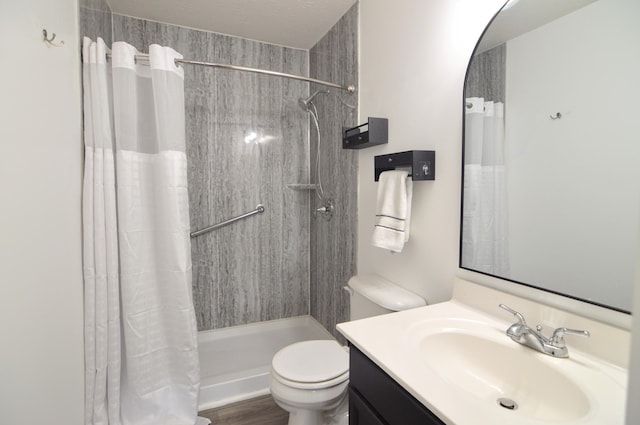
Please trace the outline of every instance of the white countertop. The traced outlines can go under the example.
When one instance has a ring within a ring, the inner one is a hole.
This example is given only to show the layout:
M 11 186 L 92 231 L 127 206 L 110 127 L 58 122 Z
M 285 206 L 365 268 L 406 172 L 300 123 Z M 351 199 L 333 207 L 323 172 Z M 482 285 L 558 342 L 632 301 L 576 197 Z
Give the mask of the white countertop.
M 470 326 L 470 332 L 480 332 L 490 343 L 505 344 L 508 351 L 513 343 L 514 350 L 530 350 L 533 354 L 526 356 L 537 356 L 534 363 L 568 376 L 582 391 L 588 401 L 588 412 L 555 423 L 578 425 L 615 425 L 624 423 L 627 373 L 626 369 L 572 348 L 569 338 L 567 344 L 570 351 L 570 358 L 556 358 L 535 351 L 510 340 L 503 332 L 513 321 L 508 316 L 503 320 L 454 300 L 444 303 L 340 324 L 336 327 L 351 343 L 365 354 L 418 400 L 448 425 L 476 425 L 480 423 L 489 423 L 493 425 L 533 425 L 548 424 L 551 420 L 529 415 L 525 408 L 511 411 L 498 406 L 496 399 L 501 395 L 499 385 L 495 389 L 495 394 L 478 394 L 457 385 L 440 371 L 425 361 L 424 331 L 448 320 Z M 464 368 L 464 363 L 454 367 Z M 534 370 L 531 379 L 536 379 Z M 493 390 L 489 382 L 487 388 Z M 517 401 L 522 404 L 528 401 Z

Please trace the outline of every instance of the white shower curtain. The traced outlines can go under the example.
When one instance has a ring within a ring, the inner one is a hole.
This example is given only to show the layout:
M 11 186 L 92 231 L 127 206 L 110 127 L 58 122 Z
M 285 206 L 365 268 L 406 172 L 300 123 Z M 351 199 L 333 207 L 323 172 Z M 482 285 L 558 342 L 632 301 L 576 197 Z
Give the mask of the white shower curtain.
M 191 295 L 191 270 L 184 120 L 184 86 L 182 69 L 175 66 L 174 59 L 182 57 L 170 48 L 150 45 L 148 63 L 138 64 L 134 57 L 139 52 L 124 42 L 113 43 L 112 61 L 107 61 L 107 48 L 101 38 L 94 42 L 85 37 L 83 41 L 83 58 L 85 166 L 83 192 L 83 215 L 85 306 L 86 421 L 87 425 L 193 425 L 196 421 L 199 378 L 195 315 Z
M 465 149 L 462 247 L 462 266 L 502 277 L 509 277 L 510 271 L 508 249 L 506 180 L 504 156 L 504 104 L 499 102 L 486 101 L 482 98 L 467 98 L 465 110 Z

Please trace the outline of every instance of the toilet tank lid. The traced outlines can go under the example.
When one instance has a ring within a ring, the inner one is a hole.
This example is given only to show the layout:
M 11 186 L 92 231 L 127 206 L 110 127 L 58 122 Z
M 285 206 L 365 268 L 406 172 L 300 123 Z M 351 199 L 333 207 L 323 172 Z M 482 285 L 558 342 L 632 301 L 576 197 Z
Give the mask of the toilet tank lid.
M 426 302 L 422 297 L 391 282 L 376 274 L 370 274 L 353 276 L 348 282 L 348 286 L 356 292 L 361 295 L 380 306 L 389 310 L 398 311 L 410 309 L 427 305 Z

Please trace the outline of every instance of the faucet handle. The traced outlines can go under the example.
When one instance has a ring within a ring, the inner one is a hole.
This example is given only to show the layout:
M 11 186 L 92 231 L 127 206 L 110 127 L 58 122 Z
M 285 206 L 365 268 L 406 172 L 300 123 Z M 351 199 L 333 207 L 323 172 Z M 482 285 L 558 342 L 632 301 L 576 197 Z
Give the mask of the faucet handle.
M 514 315 L 518 320 L 518 324 L 522 325 L 526 325 L 526 322 L 524 316 L 520 313 L 514 310 L 508 306 L 504 304 L 499 304 L 499 307 Z
M 561 327 L 556 329 L 553 333 L 550 340 L 551 343 L 556 346 L 561 347 L 565 345 L 564 340 L 564 335 L 574 335 L 586 337 L 590 337 L 590 333 L 585 330 L 580 330 L 570 329 L 565 327 Z

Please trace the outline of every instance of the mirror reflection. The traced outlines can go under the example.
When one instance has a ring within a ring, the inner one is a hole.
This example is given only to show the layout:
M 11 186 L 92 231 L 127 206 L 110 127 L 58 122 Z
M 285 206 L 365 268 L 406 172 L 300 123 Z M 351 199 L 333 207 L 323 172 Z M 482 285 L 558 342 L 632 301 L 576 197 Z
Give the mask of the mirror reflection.
M 634 124 L 640 97 L 640 49 L 636 46 L 640 36 L 640 3 L 635 0 L 512 0 L 500 12 L 486 30 L 469 65 L 465 87 L 464 176 L 460 267 L 472 270 L 623 311 L 630 311 L 638 245 L 640 209 L 640 138 Z

